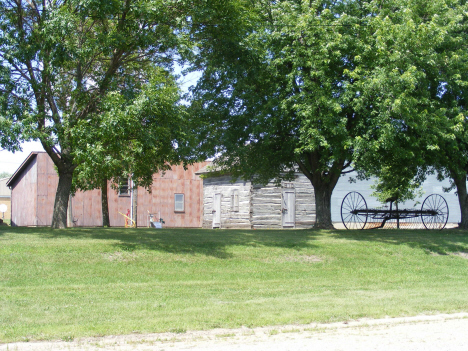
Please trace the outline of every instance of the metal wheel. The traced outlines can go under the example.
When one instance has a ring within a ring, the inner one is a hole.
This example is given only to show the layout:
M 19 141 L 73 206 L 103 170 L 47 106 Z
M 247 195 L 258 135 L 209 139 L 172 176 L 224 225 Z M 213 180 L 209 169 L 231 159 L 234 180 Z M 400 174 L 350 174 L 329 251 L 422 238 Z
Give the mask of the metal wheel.
M 421 211 L 426 213 L 421 214 L 422 221 L 426 229 L 437 229 L 441 230 L 445 227 L 448 220 L 449 212 L 448 204 L 444 198 L 440 195 L 436 194 L 432 194 L 427 197 L 422 204 Z
M 366 202 L 364 198 L 360 193 L 356 192 L 349 192 L 344 198 L 342 202 L 341 209 L 341 214 L 342 222 L 346 229 L 364 229 L 367 222 L 367 206 Z

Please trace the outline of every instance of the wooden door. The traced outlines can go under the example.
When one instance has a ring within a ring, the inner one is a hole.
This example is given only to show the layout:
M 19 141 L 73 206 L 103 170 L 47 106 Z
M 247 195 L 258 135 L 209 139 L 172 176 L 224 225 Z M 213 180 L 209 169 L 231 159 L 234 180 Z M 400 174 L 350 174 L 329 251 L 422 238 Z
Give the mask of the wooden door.
M 282 223 L 283 227 L 294 227 L 295 225 L 295 194 L 294 190 L 284 190 L 283 192 L 282 207 Z
M 213 218 L 212 227 L 215 228 L 220 228 L 221 220 L 221 195 L 220 193 L 216 193 L 215 195 L 214 193 L 213 204 L 213 211 L 212 209 Z

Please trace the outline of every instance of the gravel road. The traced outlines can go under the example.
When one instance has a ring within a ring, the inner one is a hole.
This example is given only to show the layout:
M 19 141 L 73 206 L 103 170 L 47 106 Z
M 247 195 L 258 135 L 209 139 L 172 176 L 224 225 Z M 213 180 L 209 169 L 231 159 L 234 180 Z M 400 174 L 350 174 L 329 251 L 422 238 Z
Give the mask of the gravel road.
M 181 334 L 168 333 L 156 334 L 140 334 L 79 339 L 68 342 L 61 341 L 0 344 L 0 351 L 13 350 L 23 351 L 76 350 L 96 350 L 128 351 L 132 350 L 179 351 L 185 350 L 206 351 L 308 351 L 318 350 L 323 351 L 383 350 L 387 351 L 414 350 L 434 351 L 455 350 L 468 351 L 468 313 L 459 313 L 399 318 L 369 319 L 328 324 L 293 325 L 258 328 L 218 329 L 207 331 L 191 331 Z

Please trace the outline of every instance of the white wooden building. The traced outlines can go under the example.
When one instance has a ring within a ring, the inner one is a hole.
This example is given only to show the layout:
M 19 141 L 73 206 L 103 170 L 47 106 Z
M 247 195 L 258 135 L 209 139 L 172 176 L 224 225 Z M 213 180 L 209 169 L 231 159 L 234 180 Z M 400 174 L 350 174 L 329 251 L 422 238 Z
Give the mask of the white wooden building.
M 246 228 L 250 229 L 311 228 L 315 222 L 315 199 L 313 187 L 308 179 L 302 173 L 297 173 L 294 181 L 282 182 L 280 186 L 272 182 L 264 186 L 254 184 L 249 181 L 236 180 L 234 183 L 229 175 L 221 175 L 215 172 L 210 172 L 210 165 L 199 170 L 196 174 L 201 175 L 203 179 L 203 228 Z
M 9 178 L 3 178 L 1 179 L 0 180 L 0 219 L 5 220 L 9 220 L 11 217 L 11 191 L 6 185 L 7 181 L 8 183 Z
M 356 179 L 357 173 L 351 173 L 340 177 L 340 178 L 333 192 L 331 200 L 331 209 L 332 221 L 341 228 L 341 215 L 340 213 L 342 201 L 346 194 L 352 191 L 357 191 L 365 198 L 368 208 L 376 208 L 381 207 L 385 204 L 380 203 L 377 199 L 371 195 L 374 191 L 372 187 L 376 180 L 372 178 L 368 180 L 359 180 L 351 183 L 350 179 Z M 461 219 L 461 215 L 456 188 L 447 193 L 443 190 L 450 187 L 450 183 L 449 178 L 439 182 L 435 174 L 427 175 L 427 179 L 420 185 L 423 191 L 422 195 L 413 201 L 408 201 L 405 203 L 400 203 L 399 206 L 402 209 L 406 208 L 409 209 L 415 208 L 420 209 L 423 202 L 426 197 L 432 194 L 437 194 L 442 196 L 447 202 L 449 209 L 448 223 L 453 225 L 458 223 Z

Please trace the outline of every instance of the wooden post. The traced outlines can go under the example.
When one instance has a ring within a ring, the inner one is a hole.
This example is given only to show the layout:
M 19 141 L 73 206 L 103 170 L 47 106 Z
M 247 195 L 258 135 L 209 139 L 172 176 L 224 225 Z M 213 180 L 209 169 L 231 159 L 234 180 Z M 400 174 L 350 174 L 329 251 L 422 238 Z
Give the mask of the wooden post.
M 395 202 L 397 214 L 397 229 L 400 229 L 400 218 L 398 208 L 398 202 Z
M 67 212 L 67 227 L 73 227 L 73 217 L 72 200 L 72 195 L 70 194 L 69 196 Z
M 138 227 L 137 218 L 137 213 L 138 195 L 138 190 L 136 186 L 135 187 L 133 181 L 132 184 L 133 185 L 132 190 L 133 194 L 132 199 L 132 220 L 134 221 L 135 225 L 135 227 Z

